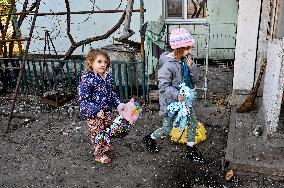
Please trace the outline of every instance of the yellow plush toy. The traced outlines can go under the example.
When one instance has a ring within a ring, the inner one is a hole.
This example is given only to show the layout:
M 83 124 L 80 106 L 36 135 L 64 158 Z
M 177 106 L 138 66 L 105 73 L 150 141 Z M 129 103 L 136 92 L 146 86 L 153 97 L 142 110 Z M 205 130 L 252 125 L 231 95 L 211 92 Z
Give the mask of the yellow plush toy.
M 185 127 L 183 132 L 182 133 L 178 127 L 173 127 L 173 128 L 170 134 L 171 140 L 172 142 L 181 144 L 185 144 L 187 141 L 188 129 L 189 128 Z M 207 132 L 205 128 L 203 123 L 199 122 L 198 121 L 198 126 L 196 127 L 195 144 L 199 143 L 205 140 L 206 138 L 206 132 Z

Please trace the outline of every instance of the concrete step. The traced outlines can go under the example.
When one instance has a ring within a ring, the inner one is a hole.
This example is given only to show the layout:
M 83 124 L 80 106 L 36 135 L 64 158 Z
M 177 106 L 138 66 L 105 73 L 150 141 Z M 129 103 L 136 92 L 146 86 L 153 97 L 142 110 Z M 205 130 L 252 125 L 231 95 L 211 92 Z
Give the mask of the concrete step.
M 260 136 L 256 137 L 253 133 L 253 127 L 258 123 L 257 121 L 256 114 L 252 113 L 236 113 L 234 108 L 231 113 L 229 131 L 226 152 L 225 159 L 230 162 L 230 168 L 236 171 L 245 172 L 252 172 L 257 173 L 264 174 L 276 179 L 284 179 L 284 147 L 272 147 L 267 144 L 264 138 Z

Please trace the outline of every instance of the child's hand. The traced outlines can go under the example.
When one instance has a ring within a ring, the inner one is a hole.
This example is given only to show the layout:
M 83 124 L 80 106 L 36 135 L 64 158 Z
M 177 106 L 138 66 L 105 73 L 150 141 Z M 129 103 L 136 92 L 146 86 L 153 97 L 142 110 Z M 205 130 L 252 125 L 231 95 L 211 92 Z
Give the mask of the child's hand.
M 97 117 L 104 119 L 104 114 L 103 110 L 101 110 L 97 113 Z
M 187 56 L 186 59 L 186 61 L 190 69 L 192 68 L 193 62 L 191 56 Z
M 184 99 L 184 97 L 180 95 L 178 95 L 178 99 L 181 103 Z

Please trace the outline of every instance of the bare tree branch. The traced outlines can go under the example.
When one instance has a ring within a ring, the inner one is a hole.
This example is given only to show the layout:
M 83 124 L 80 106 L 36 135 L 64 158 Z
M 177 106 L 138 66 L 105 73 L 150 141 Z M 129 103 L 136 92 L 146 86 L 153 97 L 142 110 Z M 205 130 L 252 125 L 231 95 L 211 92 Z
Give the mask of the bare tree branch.
M 37 0 L 35 0 L 33 4 L 32 2 L 32 4 L 28 11 L 31 11 L 36 8 L 37 2 Z
M 0 30 L 2 35 L 2 32 L 4 32 L 4 27 L 1 21 L 0 21 Z M 0 20 L 1 20 L 1 16 L 0 15 Z
M 76 43 L 73 38 L 70 31 L 70 24 L 71 20 L 70 15 L 70 7 L 69 0 L 65 0 L 65 3 L 67 11 L 67 34 L 70 41 L 73 47 L 73 45 L 76 45 Z
M 89 14 L 112 13 L 118 13 L 126 11 L 124 10 L 109 10 L 91 11 L 87 10 L 89 11 L 70 11 L 70 15 L 74 14 L 76 15 L 85 14 Z M 46 13 L 38 13 L 37 16 L 52 16 L 61 15 L 65 15 L 68 13 L 66 12 L 50 12 Z M 0 16 L 17 15 L 23 15 L 21 14 L 31 15 L 31 16 L 35 14 L 35 12 L 33 11 L 27 11 L 25 12 L 19 12 L 11 14 L 0 14 Z M 135 9 L 131 12 L 140 12 L 140 9 Z
M 19 26 L 21 26 L 22 23 L 24 19 L 27 15 L 28 14 L 21 14 L 18 21 Z M 27 10 L 28 0 L 25 0 L 25 3 L 24 1 L 22 12 L 26 12 L 27 11 L 26 8 Z
M 134 31 L 130 29 L 131 17 L 132 17 L 133 7 L 134 0 L 128 0 L 127 4 L 125 20 L 124 19 L 124 24 L 123 35 L 116 39 L 114 40 L 120 41 L 124 41 L 128 39 L 130 37 L 135 33 Z
M 126 12 L 124 12 L 117 24 L 107 32 L 105 34 L 98 36 L 86 39 L 79 42 L 75 43 L 75 45 L 71 45 L 71 46 L 68 50 L 66 54 L 64 55 L 63 59 L 65 60 L 69 58 L 77 47 L 82 46 L 80 45 L 88 44 L 95 41 L 102 40 L 107 38 L 117 30 L 121 25 L 125 19 Z
M 1 35 L 2 35 L 4 31 L 4 27 L 1 21 L 0 22 L 0 29 Z M 0 17 L 0 21 L 2 19 L 1 15 Z
M 1 21 L 0 21 L 0 30 L 2 36 L 4 32 L 4 27 Z M 3 54 L 2 44 L 0 42 L 0 54 Z M 1 16 L 0 15 L 0 20 L 1 20 Z

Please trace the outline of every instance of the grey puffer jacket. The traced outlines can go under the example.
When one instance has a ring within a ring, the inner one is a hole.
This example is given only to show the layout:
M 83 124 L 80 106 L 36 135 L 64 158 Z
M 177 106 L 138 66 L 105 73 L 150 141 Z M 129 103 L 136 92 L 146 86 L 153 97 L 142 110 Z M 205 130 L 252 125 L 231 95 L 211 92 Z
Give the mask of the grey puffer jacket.
M 184 82 L 183 81 L 182 75 L 181 71 L 182 65 L 180 60 L 176 60 L 172 54 L 172 53 L 165 52 L 161 54 L 159 64 L 160 68 L 158 71 L 158 78 L 159 86 L 158 84 L 159 92 L 159 100 L 160 108 L 159 115 L 163 116 L 167 116 L 167 107 L 169 104 L 178 100 L 179 90 L 179 85 Z M 198 79 L 197 68 L 196 64 L 193 64 L 193 65 L 190 71 L 191 73 L 191 79 L 193 83 L 192 84 L 196 83 L 197 79 Z

